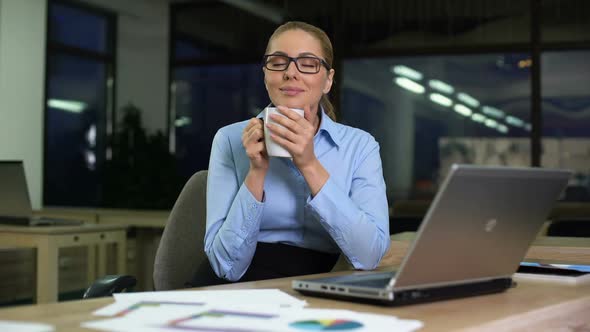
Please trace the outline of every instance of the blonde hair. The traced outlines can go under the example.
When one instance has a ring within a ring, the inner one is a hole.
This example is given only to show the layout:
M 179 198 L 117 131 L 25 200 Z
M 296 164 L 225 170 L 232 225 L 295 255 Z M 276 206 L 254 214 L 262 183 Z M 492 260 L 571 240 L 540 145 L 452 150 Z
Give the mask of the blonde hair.
M 270 44 L 272 40 L 284 32 L 292 30 L 301 30 L 308 33 L 317 39 L 320 43 L 324 59 L 331 69 L 333 65 L 333 48 L 330 39 L 324 31 L 308 23 L 297 21 L 291 21 L 283 24 L 276 29 L 270 37 L 267 45 L 266 54 L 269 50 Z M 326 94 L 323 94 L 320 100 L 320 104 L 325 112 L 332 120 L 336 121 L 336 116 L 334 107 Z

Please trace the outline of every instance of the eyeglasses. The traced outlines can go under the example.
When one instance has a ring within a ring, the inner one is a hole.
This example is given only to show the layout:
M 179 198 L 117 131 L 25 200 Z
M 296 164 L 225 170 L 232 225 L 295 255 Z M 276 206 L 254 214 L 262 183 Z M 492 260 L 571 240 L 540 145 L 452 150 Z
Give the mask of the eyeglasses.
M 289 56 L 277 54 L 268 54 L 263 56 L 263 64 L 266 69 L 273 71 L 286 71 L 291 62 L 294 62 L 298 71 L 302 73 L 309 74 L 315 74 L 319 72 L 322 65 L 329 70 L 331 69 L 327 62 L 320 58 L 312 56 L 289 57 Z

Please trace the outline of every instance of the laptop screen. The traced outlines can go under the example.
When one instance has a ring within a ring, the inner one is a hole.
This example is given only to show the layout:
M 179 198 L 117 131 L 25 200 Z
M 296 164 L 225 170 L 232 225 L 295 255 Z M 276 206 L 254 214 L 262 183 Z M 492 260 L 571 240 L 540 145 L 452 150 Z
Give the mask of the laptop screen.
M 0 217 L 31 217 L 32 213 L 32 209 L 29 197 L 27 184 L 23 165 L 22 161 L 0 161 Z

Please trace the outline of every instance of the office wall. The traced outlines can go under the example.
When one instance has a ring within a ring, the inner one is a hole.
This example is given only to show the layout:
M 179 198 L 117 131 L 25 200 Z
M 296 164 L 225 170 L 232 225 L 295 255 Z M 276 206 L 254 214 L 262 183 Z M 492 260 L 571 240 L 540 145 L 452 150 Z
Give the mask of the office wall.
M 142 110 L 144 126 L 151 131 L 160 130 L 165 131 L 167 120 L 168 80 L 169 16 L 169 4 L 167 0 L 83 0 L 89 4 L 115 12 L 118 16 L 117 23 L 118 27 L 117 40 L 117 71 L 116 106 L 117 110 L 131 102 Z
M 34 208 L 40 208 L 42 200 L 43 138 L 43 110 L 45 59 L 46 2 L 42 0 L 0 0 L 0 160 L 24 160 L 32 203 Z

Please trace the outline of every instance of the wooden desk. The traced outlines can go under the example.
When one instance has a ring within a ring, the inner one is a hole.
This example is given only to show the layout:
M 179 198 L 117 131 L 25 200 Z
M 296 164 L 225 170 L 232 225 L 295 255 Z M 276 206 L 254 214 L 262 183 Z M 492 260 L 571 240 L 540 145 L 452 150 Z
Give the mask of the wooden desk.
M 138 283 L 135 289 L 145 291 L 154 289 L 153 280 L 153 266 L 156 253 L 158 247 L 162 232 L 166 224 L 170 211 L 164 210 L 137 210 L 115 209 L 93 208 L 63 208 L 47 207 L 35 212 L 37 215 L 50 217 L 61 218 L 67 217 L 71 219 L 77 218 L 81 220 L 91 220 L 100 225 L 122 225 L 134 228 L 135 237 L 129 241 L 130 256 L 130 263 L 128 267 L 130 269 L 130 273 L 137 277 Z
M 168 217 L 171 211 L 165 210 L 137 210 L 115 209 L 93 208 L 66 208 L 46 207 L 41 210 L 35 211 L 35 215 L 42 216 L 84 220 L 87 221 L 91 220 L 95 223 L 102 224 L 115 224 L 119 225 L 124 224 L 128 226 L 148 228 L 146 227 L 159 228 L 164 228 Z
M 115 243 L 117 252 L 117 273 L 124 274 L 126 270 L 126 226 L 85 224 L 78 226 L 52 226 L 34 227 L 0 226 L 0 245 L 3 247 L 32 248 L 36 249 L 36 303 L 43 303 L 56 302 L 58 297 L 58 261 L 59 249 L 66 247 L 98 245 L 98 263 L 96 267 L 89 263 L 88 277 L 95 278 L 97 274 L 101 276 L 106 273 L 106 244 Z M 95 251 L 89 250 L 89 254 Z
M 368 312 L 395 316 L 408 319 L 416 319 L 422 321 L 425 325 L 421 331 L 454 331 L 465 328 L 507 331 L 511 327 L 525 328 L 532 327 L 534 331 L 543 330 L 543 326 L 550 326 L 556 330 L 559 326 L 564 331 L 573 331 L 573 321 L 583 321 L 583 324 L 590 324 L 590 315 L 584 314 L 590 310 L 590 285 L 576 286 L 537 283 L 523 280 L 518 286 L 503 293 L 400 307 L 386 307 L 302 296 L 290 288 L 292 278 L 270 280 L 209 287 L 204 289 L 237 289 L 278 288 L 298 298 L 306 300 L 311 308 L 347 309 L 362 312 Z M 90 312 L 113 302 L 112 298 L 97 299 L 15 307 L 0 310 L 0 320 L 16 320 L 40 322 L 54 325 L 57 331 L 88 331 L 80 327 L 81 322 L 99 319 L 101 317 L 92 316 Z M 338 271 L 327 275 L 343 273 Z
M 292 278 L 270 280 L 209 287 L 203 289 L 235 289 L 278 288 L 298 298 L 306 300 L 311 308 L 347 309 L 362 312 L 370 312 L 420 320 L 426 324 L 422 331 L 446 331 L 464 329 L 491 331 L 524 330 L 528 328 L 532 331 L 542 330 L 548 328 L 566 331 L 582 330 L 579 326 L 590 328 L 590 288 L 590 284 L 576 286 L 515 279 L 520 285 L 503 293 L 394 308 L 302 296 L 290 288 Z M 113 302 L 111 297 L 91 300 L 75 301 L 0 309 L 0 320 L 16 320 L 41 322 L 54 325 L 57 331 L 88 331 L 80 327 L 80 323 L 100 318 L 90 315 L 93 311 Z M 385 258 L 385 263 L 395 265 L 399 264 L 409 245 L 411 240 L 403 237 L 392 240 L 392 249 Z M 541 252 L 539 258 L 549 260 L 550 257 L 541 256 L 548 252 Z M 325 275 L 335 275 L 347 272 L 339 271 Z
M 554 237 L 539 236 L 535 241 L 525 256 L 525 260 L 535 262 L 556 262 L 576 264 L 590 264 L 590 238 Z M 381 261 L 379 267 L 397 266 L 400 265 L 416 235 L 416 232 L 405 232 L 396 234 L 391 236 L 390 248 Z M 353 269 L 347 262 L 342 254 L 332 271 L 336 271 L 349 270 Z
M 166 211 L 116 210 L 102 209 L 97 211 L 98 215 L 98 223 L 101 225 L 125 225 L 135 228 L 135 256 L 136 268 L 135 272 L 138 282 L 136 289 L 141 290 L 149 291 L 154 289 L 153 278 L 153 269 L 154 261 L 161 237 L 161 235 L 167 221 L 170 212 Z
M 525 260 L 545 262 L 556 261 L 566 263 L 590 264 L 590 238 L 558 237 L 538 236 L 529 249 L 525 257 Z M 399 265 L 416 235 L 415 231 L 396 234 L 391 236 L 391 247 L 389 251 L 382 260 L 381 266 L 386 266 Z
M 167 221 L 170 211 L 123 210 L 100 210 L 98 213 L 98 224 L 125 224 L 129 226 L 147 228 L 149 227 L 163 229 Z

